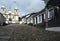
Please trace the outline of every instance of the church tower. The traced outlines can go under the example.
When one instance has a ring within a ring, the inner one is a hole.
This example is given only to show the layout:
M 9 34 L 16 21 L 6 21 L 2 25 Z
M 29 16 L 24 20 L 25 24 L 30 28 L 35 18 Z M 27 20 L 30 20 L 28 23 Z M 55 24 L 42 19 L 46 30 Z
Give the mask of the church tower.
M 1 9 L 2 14 L 5 14 L 6 13 L 5 8 L 6 10 L 5 6 L 2 6 Z
M 2 6 L 1 8 L 1 12 L 6 19 L 6 10 L 5 6 Z
M 17 23 L 18 21 L 18 9 L 19 8 L 15 7 L 14 12 L 14 19 Z
M 18 15 L 18 8 L 16 6 L 14 10 L 14 15 Z

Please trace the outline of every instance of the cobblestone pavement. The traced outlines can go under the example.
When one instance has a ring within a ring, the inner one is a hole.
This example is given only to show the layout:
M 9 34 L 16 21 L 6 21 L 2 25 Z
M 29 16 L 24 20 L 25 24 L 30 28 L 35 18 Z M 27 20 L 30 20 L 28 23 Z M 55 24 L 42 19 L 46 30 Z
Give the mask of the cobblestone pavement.
M 56 32 L 48 31 L 45 30 L 40 28 L 34 27 L 28 25 L 22 24 L 11 24 L 9 25 L 0 27 L 0 34 L 1 32 L 0 37 L 0 41 L 60 41 L 60 32 Z
M 14 25 L 10 24 L 12 25 L 2 26 L 0 26 L 0 41 L 9 41 L 10 37 L 13 32 L 15 28 Z

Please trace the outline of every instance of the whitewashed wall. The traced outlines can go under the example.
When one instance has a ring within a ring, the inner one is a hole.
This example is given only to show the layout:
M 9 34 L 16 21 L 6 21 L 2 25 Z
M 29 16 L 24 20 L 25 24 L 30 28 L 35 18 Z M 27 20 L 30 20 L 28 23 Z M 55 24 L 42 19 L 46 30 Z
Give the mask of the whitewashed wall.
M 16 20 L 18 21 L 18 16 L 16 16 Z M 13 17 L 12 16 L 12 18 L 13 18 Z
M 31 16 L 31 23 L 33 23 L 33 18 Z
M 39 23 L 42 23 L 42 14 L 40 17 L 41 21 L 40 19 Z
M 27 19 L 27 24 L 31 23 L 30 22 L 30 18 Z
M 32 17 L 28 18 L 28 24 L 30 23 L 34 23 L 31 21 L 34 21 L 30 18 Z
M 44 15 L 44 19 L 46 19 L 45 13 Z
M 23 18 L 23 23 L 26 23 L 26 18 Z

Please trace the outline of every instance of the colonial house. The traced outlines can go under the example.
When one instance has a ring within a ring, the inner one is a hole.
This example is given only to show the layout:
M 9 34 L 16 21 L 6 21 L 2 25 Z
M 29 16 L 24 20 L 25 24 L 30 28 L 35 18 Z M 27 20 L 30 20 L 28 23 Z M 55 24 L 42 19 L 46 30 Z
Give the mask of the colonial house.
M 18 19 L 19 21 L 18 16 L 19 18 L 18 12 L 18 10 L 17 6 L 14 10 L 14 12 L 13 12 L 10 10 L 6 11 L 6 9 L 3 5 L 1 8 L 1 12 L 5 18 L 6 19 L 5 23 L 9 24 L 7 23 L 19 23 L 19 22 Z
M 34 25 L 40 24 L 42 23 L 45 24 L 45 26 L 49 26 L 49 27 L 56 27 L 57 26 L 57 27 L 60 26 L 60 6 L 59 3 L 60 1 L 58 1 L 58 3 L 56 1 L 58 0 L 53 0 L 53 1 L 50 0 L 50 1 L 47 2 L 47 1 L 45 0 L 46 1 L 46 3 L 47 4 L 46 7 L 43 10 L 39 11 L 39 12 L 31 13 L 31 14 L 29 14 L 29 16 L 27 15 L 28 17 L 25 16 L 25 18 L 24 19 L 26 19 L 25 21 L 26 21 L 27 24 L 32 23 Z M 50 1 L 52 1 L 50 2 Z M 53 3 L 54 3 L 54 4 Z
M 26 14 L 28 15 L 22 16 L 22 21 L 21 19 L 20 24 L 27 24 L 27 17 L 31 16 L 29 15 L 31 14 Z
M 54 19 L 52 23 L 50 24 L 54 24 L 55 28 L 56 26 L 60 26 L 60 3 L 59 5 L 60 1 L 60 0 L 48 0 L 50 1 L 46 4 L 46 8 L 48 8 L 52 7 L 56 8 L 54 10 Z M 56 7 L 54 7 L 54 6 L 55 6 Z
M 59 19 L 57 20 L 56 16 L 57 18 L 58 16 L 56 14 L 57 11 L 54 11 L 59 8 L 56 6 L 53 7 L 50 7 L 46 9 L 45 7 L 42 11 L 30 14 L 30 16 L 26 18 L 26 22 L 27 24 L 32 23 L 34 25 L 36 25 L 42 23 L 47 23 L 49 27 L 54 26 L 60 26 L 58 25 L 59 21 L 58 23 Z
M 36 13 L 31 13 L 29 17 L 26 18 L 27 22 L 27 24 L 32 23 L 33 25 L 34 21 L 33 18 Z
M 23 23 L 25 24 L 26 22 L 26 16 L 23 16 L 21 22 L 20 20 L 20 24 Z

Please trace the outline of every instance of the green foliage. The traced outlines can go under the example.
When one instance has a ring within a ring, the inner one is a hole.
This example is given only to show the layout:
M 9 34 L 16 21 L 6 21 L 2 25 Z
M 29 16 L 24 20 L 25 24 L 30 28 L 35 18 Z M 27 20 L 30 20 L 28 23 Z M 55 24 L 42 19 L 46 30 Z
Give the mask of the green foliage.
M 19 21 L 23 20 L 21 19 L 23 18 L 19 17 Z

